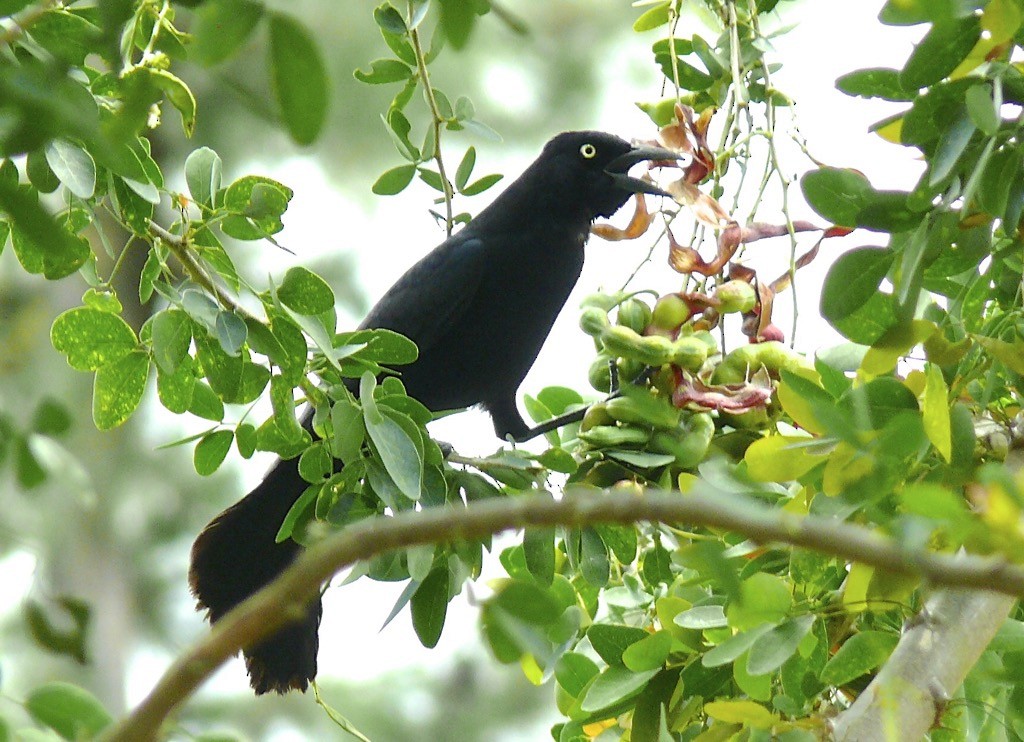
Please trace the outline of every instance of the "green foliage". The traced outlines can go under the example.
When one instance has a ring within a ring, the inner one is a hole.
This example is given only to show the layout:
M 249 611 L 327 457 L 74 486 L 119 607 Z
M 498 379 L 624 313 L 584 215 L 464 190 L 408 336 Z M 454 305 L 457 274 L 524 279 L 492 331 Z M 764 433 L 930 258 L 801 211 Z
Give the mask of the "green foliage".
M 1020 561 L 1020 484 L 978 466 L 1002 461 L 1006 449 L 974 434 L 977 419 L 1011 430 L 1020 414 L 1024 348 L 1021 121 L 1006 106 L 1024 104 L 1024 78 L 1015 59 L 1024 13 L 1018 1 L 888 3 L 882 23 L 929 25 L 902 69 L 857 69 L 836 82 L 843 93 L 900 102 L 906 109 L 875 127 L 889 141 L 918 150 L 926 171 L 907 191 L 880 191 L 860 172 L 816 165 L 799 180 L 806 203 L 833 226 L 822 238 L 867 228 L 875 237 L 836 259 L 823 285 L 820 312 L 850 343 L 807 358 L 766 335 L 773 295 L 788 284 L 743 278 L 736 263 L 724 279 L 731 219 L 719 202 L 758 145 L 770 149 L 779 129 L 754 131 L 751 110 L 769 121 L 790 100 L 774 86 L 760 16 L 785 7 L 769 0 L 746 7 L 706 0 L 719 34 L 679 37 L 679 1 L 643 3 L 633 30 L 659 34 L 650 50 L 671 96 L 640 105 L 666 137 L 685 133 L 689 153 L 706 165 L 683 204 L 696 215 L 695 245 L 713 221 L 720 264 L 704 273 L 679 268 L 684 248 L 671 239 L 670 262 L 686 277 L 680 290 L 649 302 L 642 291 L 589 297 L 580 324 L 596 345 L 591 384 L 610 398 L 591 406 L 582 421 L 551 432 L 541 453 L 510 449 L 453 468 L 424 428 L 434 415 L 406 394 L 396 370 L 417 358 L 416 345 L 392 331 L 339 329 L 335 293 L 323 278 L 298 265 L 256 290 L 235 268 L 236 240 L 275 244 L 294 191 L 255 173 L 224 183 L 225 162 L 210 147 L 197 147 L 183 163 L 187 194 L 174 192 L 146 137 L 170 106 L 190 137 L 199 115 L 180 60 L 215 65 L 258 43 L 263 22 L 277 120 L 298 144 L 314 143 L 330 110 L 326 68 L 307 30 L 296 20 L 246 0 L 207 0 L 186 12 L 188 35 L 176 26 L 182 4 L 144 0 L 84 8 L 0 0 L 0 15 L 33 11 L 23 26 L 6 23 L 0 72 L 0 251 L 8 242 L 24 271 L 58 281 L 79 272 L 88 287 L 80 305 L 54 318 L 50 340 L 72 368 L 94 374 L 93 424 L 102 431 L 122 425 L 138 407 L 153 369 L 158 400 L 169 412 L 204 419 L 203 431 L 171 444 L 192 444 L 196 474 L 211 475 L 236 451 L 245 459 L 262 450 L 294 458 L 308 487 L 279 526 L 278 538 L 307 542 L 320 527 L 337 529 L 366 518 L 549 490 L 564 480 L 568 497 L 600 497 L 603 489 L 710 489 L 734 504 L 860 522 L 917 550 L 966 551 Z M 534 684 L 551 679 L 564 723 L 552 730 L 557 739 L 806 739 L 828 705 L 862 690 L 897 645 L 900 625 L 922 605 L 920 586 L 826 554 L 754 543 L 740 534 L 666 524 L 530 527 L 499 556 L 506 573 L 480 607 L 481 634 L 498 662 L 516 663 Z M 353 73 L 359 83 L 398 87 L 380 118 L 402 162 L 376 178 L 374 194 L 399 194 L 417 178 L 438 194 L 449 230 L 458 221 L 451 200 L 487 191 L 501 175 L 478 175 L 475 144 L 453 160 L 447 133 L 491 134 L 465 95 L 452 99 L 432 84 L 428 71 L 439 55 L 471 43 L 481 16 L 508 14 L 488 1 L 415 0 L 400 6 L 385 2 L 371 11 L 387 54 Z M 443 634 L 448 604 L 479 571 L 490 540 L 454 540 L 378 556 L 364 567 L 369 579 L 408 582 L 391 616 L 407 611 L 420 642 L 433 648 Z M 965 706 L 997 710 L 1019 732 L 1021 622 L 1006 624 L 961 692 Z M 61 405 L 46 400 L 25 425 L 0 412 L 0 459 L 22 489 L 38 487 L 52 474 L 39 446 L 77 423 Z M 53 682 L 29 692 L 24 705 L 35 722 L 70 740 L 94 736 L 111 721 L 103 706 L 79 687 Z M 84 661 L 89 611 L 78 602 L 58 598 L 60 612 L 30 602 L 25 620 L 40 647 Z M 160 308 L 140 327 L 130 326 L 113 284 L 127 249 L 147 250 L 137 290 L 143 303 L 159 296 Z M 587 405 L 579 391 L 553 386 L 523 400 L 528 413 L 539 422 Z M 703 140 L 714 108 L 752 128 L 741 142 L 736 123 L 717 154 Z M 129 237 L 118 246 L 96 213 L 111 213 Z M 733 315 L 752 344 L 714 332 Z M 300 425 L 296 405 L 312 405 L 312 425 Z M 962 739 L 946 728 L 932 738 Z

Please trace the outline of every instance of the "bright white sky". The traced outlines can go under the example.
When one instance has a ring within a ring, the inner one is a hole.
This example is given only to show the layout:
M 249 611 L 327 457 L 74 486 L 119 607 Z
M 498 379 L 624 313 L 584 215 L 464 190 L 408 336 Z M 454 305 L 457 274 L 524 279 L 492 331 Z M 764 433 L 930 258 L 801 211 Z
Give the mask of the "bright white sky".
M 901 66 L 922 30 L 880 27 L 875 20 L 882 0 L 851 2 L 816 0 L 801 3 L 795 10 L 782 3 L 786 21 L 801 24 L 780 41 L 776 59 L 784 64 L 774 82 L 796 100 L 799 126 L 814 156 L 828 164 L 861 169 L 878 188 L 910 188 L 921 170 L 910 151 L 887 143 L 867 132 L 868 125 L 893 112 L 894 106 L 851 99 L 834 90 L 834 78 L 859 66 Z M 328 253 L 356 247 L 361 281 L 368 296 L 375 298 L 443 236 L 426 210 L 427 191 L 414 188 L 398 197 L 378 200 L 374 211 L 335 192 L 314 161 L 298 158 L 276 167 L 253 165 L 253 169 L 299 187 L 288 213 L 282 244 L 304 246 L 301 259 L 277 252 L 265 269 L 279 276 L 290 264 L 310 261 L 309 245 Z M 469 645 L 478 644 L 477 614 L 466 594 L 486 592 L 485 585 L 474 586 L 452 603 L 438 649 L 423 650 L 414 635 L 406 612 L 380 634 L 379 629 L 403 585 L 363 581 L 327 592 L 321 637 L 320 676 L 338 676 L 354 682 L 404 667 L 445 667 Z M 646 253 L 651 240 L 610 244 L 594 238 L 588 248 L 588 261 L 581 280 L 520 392 L 534 393 L 552 383 L 587 390 L 586 372 L 594 354 L 591 341 L 576 329 L 579 299 L 603 286 L 613 290 Z M 880 236 L 860 233 L 826 243 L 817 262 L 798 275 L 802 308 L 798 346 L 805 351 L 835 343 L 837 336 L 817 318 L 817 290 L 832 257 L 855 246 L 874 243 Z M 659 97 L 653 71 L 649 88 L 637 90 L 629 77 L 611 73 L 601 114 L 590 125 L 629 138 L 651 138 L 655 130 L 631 102 Z M 498 447 L 488 418 L 481 413 L 467 413 L 437 423 L 432 432 L 466 454 L 486 454 Z M 129 704 L 137 704 L 170 662 L 169 656 L 140 652 L 129 676 Z M 478 141 L 478 166 L 515 176 L 536 155 Z M 529 85 L 513 68 L 497 67 L 489 73 L 502 90 L 502 99 L 521 109 L 533 103 Z M 649 66 L 649 46 L 657 31 L 635 40 L 602 62 L 611 70 Z M 680 280 L 667 268 L 663 250 L 633 286 L 673 291 Z M 783 238 L 757 244 L 769 276 L 780 274 L 788 262 L 788 241 Z M 212 680 L 206 692 L 236 693 L 245 682 L 242 662 L 234 661 Z M 6 584 L 29 586 L 34 565 L 17 555 L 3 562 Z M 786 170 L 794 178 L 812 167 L 794 148 L 782 152 Z M 776 322 L 789 336 L 791 300 L 783 295 L 776 303 Z M 205 631 L 182 585 L 182 619 L 194 623 L 196 637 Z M 822 221 L 803 206 L 797 185 L 790 194 L 794 217 Z M 263 471 L 258 463 L 245 467 L 246 484 L 254 484 Z M 514 730 L 506 739 L 536 739 L 540 730 Z M 284 730 L 272 736 L 276 740 L 300 739 Z M 814 236 L 808 234 L 800 244 L 813 245 Z M 477 211 L 484 205 L 477 199 L 469 207 Z M 766 208 L 760 219 L 774 221 Z M 347 225 L 343 236 L 338 234 L 337 224 Z M 367 189 L 376 174 L 366 174 Z

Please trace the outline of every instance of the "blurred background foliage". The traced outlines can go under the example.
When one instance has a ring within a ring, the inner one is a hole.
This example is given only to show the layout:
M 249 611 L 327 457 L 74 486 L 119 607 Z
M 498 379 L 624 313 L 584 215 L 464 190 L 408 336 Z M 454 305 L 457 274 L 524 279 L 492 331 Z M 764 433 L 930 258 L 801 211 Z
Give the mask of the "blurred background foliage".
M 50 344 L 48 327 L 57 314 L 80 303 L 82 285 L 78 280 L 48 281 L 20 270 L 10 249 L 0 255 L 0 408 L 5 420 L 30 421 L 45 400 L 58 400 L 72 414 L 59 434 L 46 436 L 29 428 L 0 430 L 2 453 L 16 465 L 0 468 L 0 568 L 5 586 L 0 612 L 0 689 L 13 696 L 56 677 L 88 687 L 113 712 L 124 708 L 135 653 L 166 658 L 196 635 L 200 617 L 192 612 L 184 578 L 190 541 L 213 513 L 236 499 L 243 488 L 236 468 L 227 467 L 209 479 L 181 475 L 192 468 L 189 448 L 154 451 L 154 446 L 178 437 L 177 423 L 148 394 L 139 413 L 118 430 L 98 435 L 89 419 L 92 379 L 69 368 Z M 376 198 L 369 189 L 382 170 L 400 163 L 379 120 L 395 87 L 362 85 L 352 73 L 387 52 L 372 17 L 372 3 L 342 4 L 327 0 L 275 1 L 265 6 L 297 18 L 314 37 L 327 66 L 331 103 L 320 138 L 310 147 L 297 146 L 277 122 L 267 65 L 268 34 L 264 23 L 228 61 L 208 67 L 186 61 L 173 67 L 195 94 L 199 114 L 193 138 L 183 138 L 179 125 L 163 125 L 150 134 L 154 156 L 170 179 L 195 147 L 210 146 L 225 158 L 225 180 L 297 157 L 314 162 L 339 199 L 368 209 Z M 473 98 L 479 118 L 501 133 L 503 152 L 535 151 L 551 132 L 589 125 L 602 103 L 603 77 L 617 47 L 628 37 L 635 12 L 627 4 L 528 0 L 509 9 L 515 18 L 483 17 L 466 49 L 442 55 L 430 69 L 436 87 Z M 517 668 L 497 666 L 478 649 L 466 649 L 465 656 L 438 673 L 402 673 L 351 686 L 324 680 L 325 695 L 346 698 L 345 715 L 374 739 L 501 739 L 498 730 L 548 712 L 549 689 L 529 686 Z M 180 726 L 206 728 L 224 718 L 255 738 L 326 738 L 331 724 L 309 697 L 275 698 L 254 706 L 245 684 L 236 683 L 237 695 L 208 697 L 189 706 Z M 355 317 L 367 306 L 351 253 L 375 248 L 349 224 L 338 224 L 336 233 L 323 235 L 327 255 L 308 265 L 324 276 Z M 90 607 L 84 665 L 63 656 L 41 654 L 33 639 L 27 606 L 34 605 L 35 629 L 75 634 L 75 623 L 60 602 L 66 598 L 87 600 Z M 138 329 L 154 307 L 138 305 L 134 290 L 120 290 L 126 321 Z M 234 252 L 240 271 L 252 276 L 271 245 Z M 628 83 L 655 78 L 655 70 L 638 64 L 614 72 Z M 146 252 L 137 250 L 120 273 L 127 287 L 138 274 Z M 464 136 L 461 144 L 498 148 L 479 137 Z M 189 9 L 179 8 L 178 27 L 190 30 Z M 35 485 L 34 460 L 46 469 L 46 479 Z M 419 702 L 395 705 L 381 699 L 402 695 Z M 440 239 L 441 232 L 423 238 L 423 251 Z M 8 703 L 2 713 L 20 719 L 18 708 Z M 18 446 L 29 446 L 34 456 L 18 457 Z M 302 258 L 309 245 L 288 244 Z

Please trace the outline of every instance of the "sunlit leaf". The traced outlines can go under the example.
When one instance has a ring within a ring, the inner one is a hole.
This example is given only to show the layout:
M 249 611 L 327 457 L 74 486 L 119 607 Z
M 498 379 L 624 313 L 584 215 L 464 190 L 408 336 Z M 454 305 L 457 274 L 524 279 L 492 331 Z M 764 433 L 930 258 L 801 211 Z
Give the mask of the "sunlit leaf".
M 280 113 L 291 136 L 298 144 L 307 145 L 312 143 L 318 136 L 325 120 L 329 101 L 329 90 L 326 69 L 316 45 L 302 25 L 289 16 L 273 13 L 270 17 L 270 35 L 271 77 Z

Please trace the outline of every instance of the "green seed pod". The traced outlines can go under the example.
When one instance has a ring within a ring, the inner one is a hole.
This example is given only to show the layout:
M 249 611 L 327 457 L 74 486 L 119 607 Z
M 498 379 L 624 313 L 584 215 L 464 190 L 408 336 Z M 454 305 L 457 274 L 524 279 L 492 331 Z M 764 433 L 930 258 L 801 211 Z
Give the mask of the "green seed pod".
M 620 422 L 664 428 L 673 428 L 678 425 L 680 412 L 665 399 L 641 391 L 641 393 L 617 397 L 606 402 L 606 411 L 611 417 Z
M 610 324 L 607 314 L 605 311 L 596 307 L 587 307 L 583 311 L 580 317 L 580 328 L 588 335 L 595 338 L 600 336 L 604 330 L 608 328 Z
M 591 365 L 588 372 L 588 378 L 589 382 L 594 389 L 602 393 L 607 394 L 611 392 L 611 372 L 610 363 L 615 362 L 612 357 L 604 353 L 599 353 Z
M 650 449 L 675 456 L 675 465 L 684 469 L 692 468 L 703 461 L 706 457 L 715 428 L 713 418 L 708 413 L 694 413 L 684 420 L 674 431 L 657 431 L 650 441 Z
M 593 447 L 611 447 L 631 444 L 640 445 L 647 443 L 651 436 L 651 432 L 640 428 L 610 425 L 598 425 L 588 430 L 580 432 L 579 437 Z
M 712 379 L 713 383 L 741 383 L 763 366 L 771 375 L 777 377 L 781 370 L 818 376 L 811 362 L 802 355 L 790 349 L 781 342 L 771 341 L 741 346 L 728 353 L 716 369 Z
M 590 406 L 587 410 L 580 424 L 580 431 L 585 432 L 595 427 L 599 426 L 614 425 L 615 419 L 608 413 L 605 402 L 598 402 Z
M 627 383 L 632 382 L 638 378 L 647 368 L 643 362 L 633 358 L 623 358 L 618 360 L 617 365 L 618 376 L 620 383 Z
M 673 344 L 673 350 L 672 363 L 686 370 L 697 373 L 708 358 L 708 349 L 706 345 L 701 339 L 691 336 L 679 337 Z
M 743 313 L 751 311 L 756 304 L 756 294 L 752 285 L 744 281 L 732 280 L 718 286 L 714 295 L 720 303 L 718 310 L 721 314 L 738 312 Z
M 617 323 L 630 328 L 638 333 L 642 333 L 651 321 L 652 315 L 650 307 L 644 302 L 634 297 L 626 300 L 619 305 L 617 313 Z
M 601 340 L 605 348 L 609 353 L 624 358 L 632 358 L 650 366 L 659 366 L 671 361 L 673 354 L 673 342 L 664 336 L 642 336 L 625 326 L 618 325 L 607 328 L 601 335 Z
M 650 324 L 657 328 L 668 331 L 674 331 L 689 319 L 692 313 L 686 301 L 677 294 L 669 294 L 659 298 L 654 307 Z

